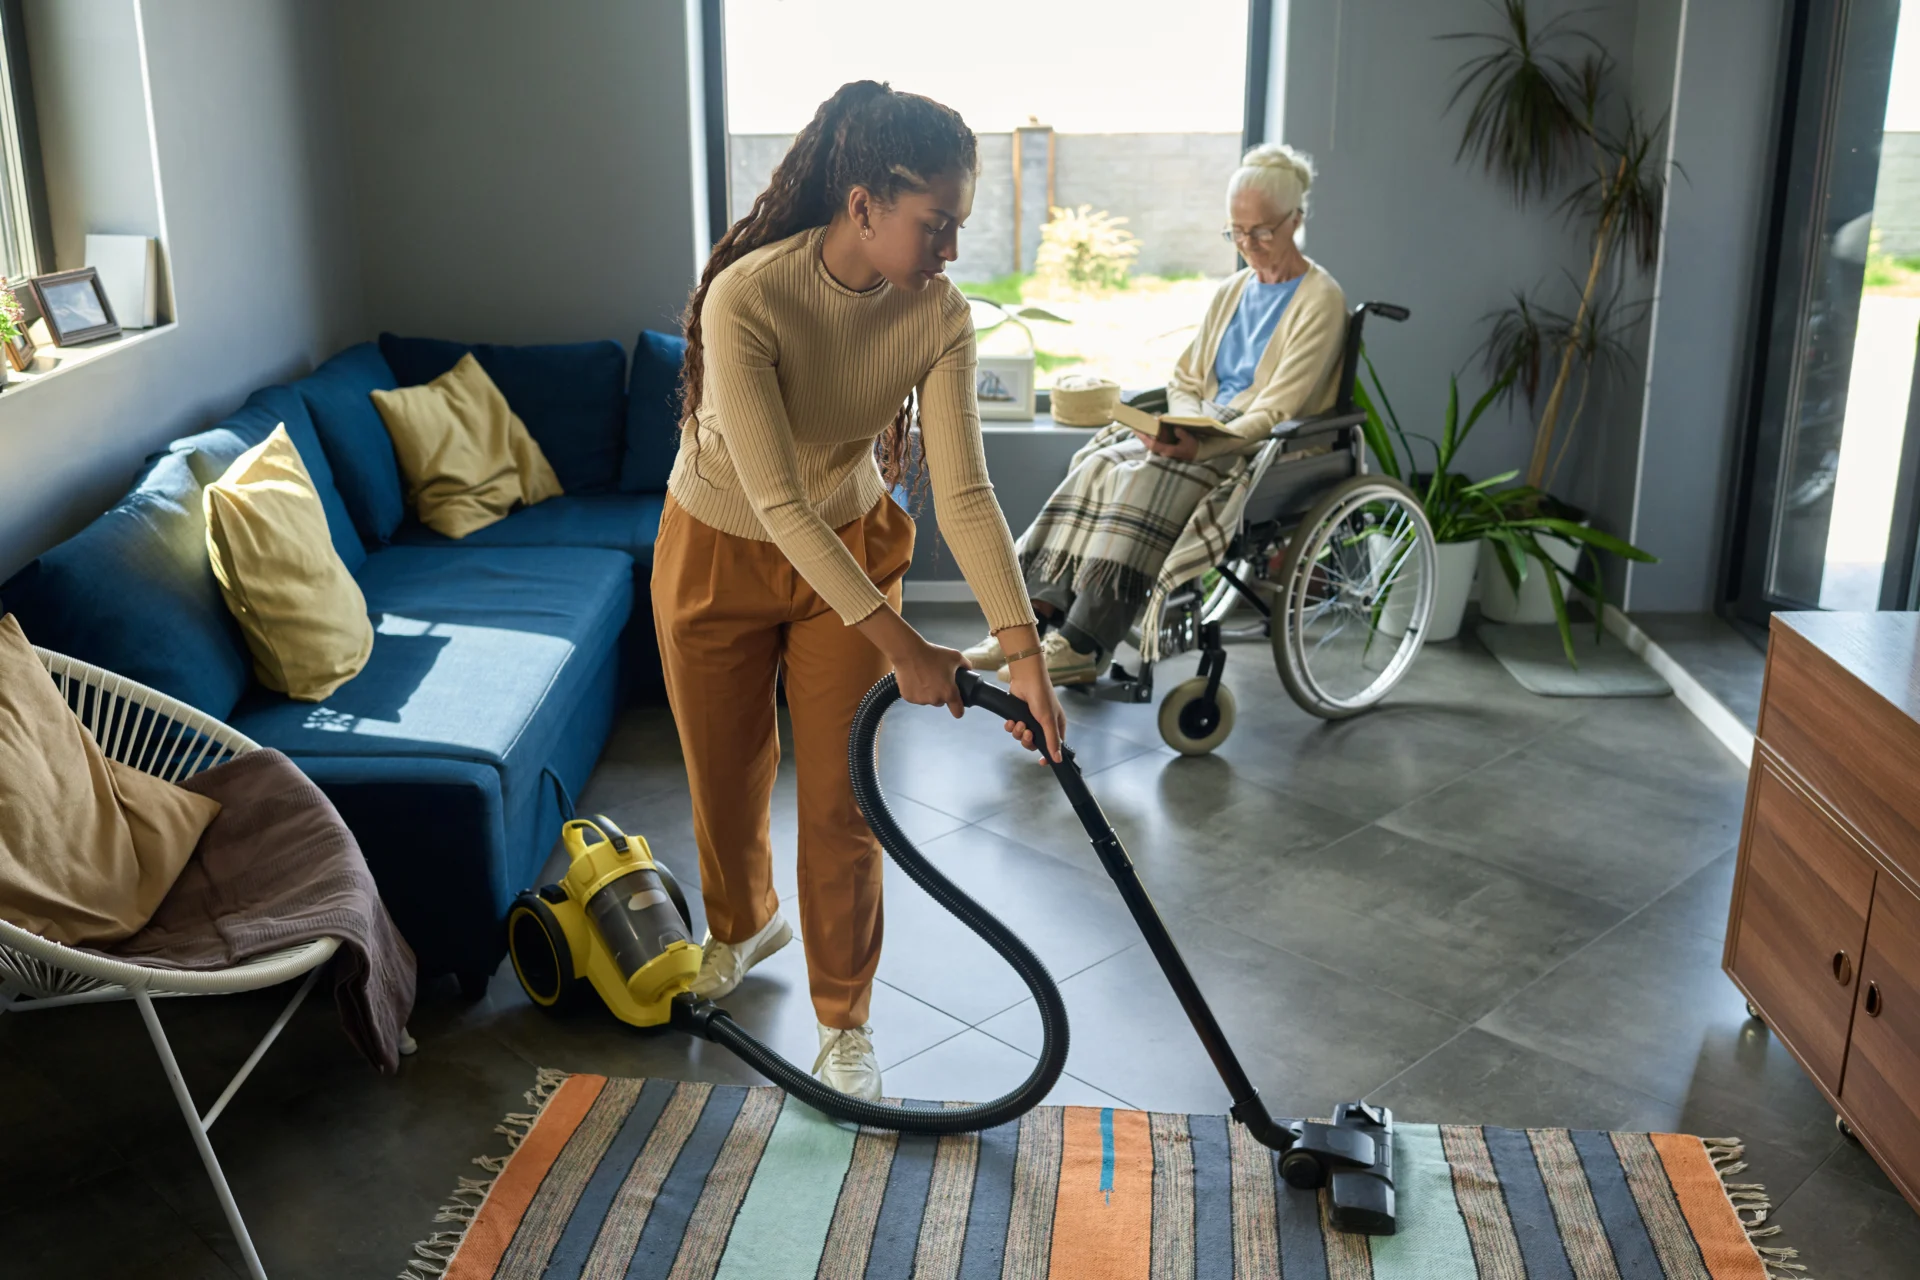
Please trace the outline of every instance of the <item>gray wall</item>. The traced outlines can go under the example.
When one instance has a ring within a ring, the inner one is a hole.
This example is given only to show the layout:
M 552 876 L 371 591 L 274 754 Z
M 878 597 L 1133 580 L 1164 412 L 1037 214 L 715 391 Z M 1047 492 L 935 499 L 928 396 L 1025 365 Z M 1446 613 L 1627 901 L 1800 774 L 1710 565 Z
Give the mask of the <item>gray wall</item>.
M 1475 396 L 1486 386 L 1475 352 L 1486 332 L 1481 317 L 1509 302 L 1513 292 L 1574 272 L 1585 279 L 1586 244 L 1563 226 L 1550 201 L 1522 208 L 1476 167 L 1454 161 L 1463 115 L 1444 113 L 1456 66 L 1471 53 L 1466 46 L 1435 41 L 1443 33 L 1486 29 L 1494 15 L 1481 0 L 1429 0 L 1416 6 L 1396 0 L 1294 0 L 1289 4 L 1283 140 L 1312 153 L 1319 169 L 1304 248 L 1343 285 L 1350 303 L 1379 298 L 1408 305 L 1413 315 L 1405 324 L 1379 323 L 1368 331 L 1368 348 L 1406 427 L 1438 432 L 1450 372 L 1462 371 L 1462 397 Z M 1523 404 L 1513 416 L 1491 411 L 1463 450 L 1460 466 L 1479 477 L 1525 464 L 1532 444 L 1531 417 Z M 1635 6 L 1618 1 L 1594 10 L 1576 0 L 1535 0 L 1536 21 L 1582 9 L 1574 24 L 1594 34 L 1631 75 Z M 1606 409 L 1598 404 L 1589 408 L 1580 448 L 1563 469 L 1563 496 L 1592 507 L 1599 500 L 1599 477 L 1588 461 Z
M 300 373 L 358 334 L 359 301 L 354 247 L 343 189 L 346 172 L 336 128 L 341 109 L 331 68 L 333 28 L 322 8 L 295 0 L 167 0 L 144 10 L 162 203 L 178 326 L 39 386 L 0 394 L 0 578 L 85 524 L 123 490 L 147 452 L 228 412 L 256 386 Z M 67 42 L 99 40 L 120 52 L 84 88 L 115 108 L 95 113 L 72 101 L 73 79 L 54 74 L 36 83 L 36 105 L 43 127 L 67 131 L 72 145 L 88 150 L 92 126 L 111 131 L 97 146 L 125 148 L 124 76 L 139 73 L 124 62 L 135 12 L 133 0 L 36 0 L 26 8 L 30 47 L 59 65 L 79 66 L 87 53 Z M 91 161 L 63 172 L 68 234 L 129 229 L 122 219 L 141 201 L 92 176 Z M 131 174 L 152 175 L 151 160 L 131 162 Z
M 79 0 L 75 4 L 34 0 L 26 6 L 26 33 L 42 147 L 56 263 L 41 265 L 45 271 L 83 266 L 84 238 L 88 232 L 159 236 L 161 229 L 133 0 Z
M 630 345 L 640 328 L 675 328 L 695 273 L 685 6 L 663 0 L 578 0 L 537 6 L 511 0 L 340 0 L 342 90 L 349 109 L 367 327 L 474 341 L 550 342 L 612 337 Z
M 1673 156 L 1686 173 L 1670 185 L 1663 256 L 1648 367 L 1633 539 L 1661 562 L 1628 567 L 1626 605 L 1641 612 L 1710 610 L 1715 598 L 1746 361 L 1751 288 L 1764 210 L 1777 102 L 1775 83 L 1783 0 L 1686 0 L 1679 88 L 1672 105 Z
M 1240 156 L 1240 135 L 1223 133 L 1167 134 L 1054 134 L 1054 202 L 1061 207 L 1090 206 L 1128 219 L 1125 228 L 1142 242 L 1133 269 L 1143 274 L 1194 272 L 1221 277 L 1235 268 L 1235 253 L 1217 237 L 1225 222 L 1224 187 Z M 985 133 L 978 135 L 981 173 L 953 277 L 963 281 L 988 279 L 1013 271 L 1012 133 Z M 733 134 L 729 140 L 731 218 L 743 217 L 790 145 L 793 135 Z M 1046 131 L 1025 130 L 1021 268 L 1031 272 L 1039 239 L 1039 214 L 1045 207 Z
M 1881 250 L 1895 257 L 1920 256 L 1920 132 L 1891 132 L 1883 135 L 1880 169 L 1874 209 L 1874 226 L 1881 234 Z

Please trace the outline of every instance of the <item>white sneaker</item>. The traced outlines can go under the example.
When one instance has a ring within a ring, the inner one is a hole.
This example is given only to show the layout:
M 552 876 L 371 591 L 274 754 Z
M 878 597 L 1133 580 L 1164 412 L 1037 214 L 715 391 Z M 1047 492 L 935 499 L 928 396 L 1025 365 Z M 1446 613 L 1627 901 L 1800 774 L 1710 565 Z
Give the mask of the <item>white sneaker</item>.
M 1100 673 L 1099 655 L 1082 653 L 1074 648 L 1062 631 L 1051 631 L 1042 641 L 1042 650 L 1051 684 L 1059 686 L 1074 686 L 1096 683 Z M 1003 665 L 995 675 L 1002 684 L 1010 683 L 1011 668 Z
M 777 908 L 774 915 L 762 929 L 741 944 L 731 944 L 715 939 L 709 930 L 703 944 L 703 956 L 700 971 L 689 989 L 697 996 L 708 999 L 719 999 L 731 993 L 753 967 L 788 944 L 792 938 L 791 929 Z
M 962 652 L 963 656 L 971 669 L 978 671 L 994 671 L 1005 665 L 1005 652 L 997 636 L 991 635 Z
M 840 1029 L 818 1024 L 820 1049 L 811 1073 L 824 1084 L 840 1092 L 869 1101 L 878 1101 L 882 1096 L 880 1071 L 872 1044 L 870 1024 L 856 1029 Z

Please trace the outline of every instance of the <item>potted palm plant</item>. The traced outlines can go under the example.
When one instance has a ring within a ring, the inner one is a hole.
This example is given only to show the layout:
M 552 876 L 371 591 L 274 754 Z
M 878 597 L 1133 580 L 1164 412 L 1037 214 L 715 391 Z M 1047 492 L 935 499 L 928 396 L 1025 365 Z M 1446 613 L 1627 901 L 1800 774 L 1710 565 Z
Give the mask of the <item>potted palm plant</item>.
M 1581 513 L 1550 496 L 1584 413 L 1593 383 L 1626 363 L 1622 334 L 1645 304 L 1622 300 L 1633 280 L 1611 267 L 1621 256 L 1642 275 L 1656 265 L 1666 178 L 1661 124 L 1646 125 L 1632 108 L 1611 109 L 1616 67 L 1593 36 L 1570 27 L 1571 13 L 1536 25 L 1526 0 L 1488 0 L 1500 19 L 1494 31 L 1455 33 L 1441 38 L 1474 43 L 1480 50 L 1459 68 L 1449 110 L 1465 102 L 1468 110 L 1456 158 L 1474 157 L 1524 205 L 1563 192 L 1556 211 L 1587 236 L 1587 272 L 1516 294 L 1513 304 L 1493 313 L 1484 352 L 1489 375 L 1505 386 L 1501 399 L 1519 394 L 1536 416 L 1533 445 L 1523 479 L 1539 510 L 1578 524 Z M 1510 565 L 1498 558 L 1512 549 L 1497 540 L 1488 542 L 1482 568 L 1498 562 L 1502 573 L 1483 584 L 1482 611 L 1495 620 L 1543 622 L 1554 616 L 1552 592 L 1580 564 L 1580 545 L 1555 533 L 1534 539 L 1542 553 Z M 1528 573 L 1529 560 L 1543 571 Z
M 1605 602 L 1604 585 L 1598 574 L 1583 579 L 1574 567 L 1552 562 L 1543 543 L 1551 540 L 1645 562 L 1654 560 L 1648 553 L 1591 526 L 1542 510 L 1544 496 L 1537 488 L 1517 481 L 1518 468 L 1475 482 L 1453 470 L 1456 455 L 1489 407 L 1507 392 L 1511 371 L 1493 383 L 1461 418 L 1457 375 L 1450 376 L 1449 397 L 1438 438 L 1402 427 L 1372 361 L 1363 355 L 1372 390 L 1356 385 L 1354 397 L 1366 416 L 1363 432 L 1380 471 L 1412 487 L 1435 533 L 1437 557 L 1434 606 L 1426 639 L 1434 642 L 1456 637 L 1484 547 L 1490 547 L 1503 585 L 1517 591 L 1521 584 L 1519 569 L 1531 559 L 1555 568 L 1537 575 L 1545 584 L 1551 619 L 1557 624 L 1567 661 L 1577 668 L 1567 599 L 1561 578 L 1590 600 L 1597 628 Z M 1376 625 L 1391 633 L 1395 606 L 1390 598 L 1376 616 Z M 1432 471 L 1421 473 L 1415 440 L 1425 444 L 1432 457 Z

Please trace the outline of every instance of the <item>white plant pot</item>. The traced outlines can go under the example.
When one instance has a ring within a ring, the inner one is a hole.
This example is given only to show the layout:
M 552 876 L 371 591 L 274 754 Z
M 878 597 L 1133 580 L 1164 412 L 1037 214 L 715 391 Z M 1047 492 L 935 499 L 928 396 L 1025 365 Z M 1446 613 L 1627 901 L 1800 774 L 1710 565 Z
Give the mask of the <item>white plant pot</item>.
M 1480 610 L 1483 618 L 1500 623 L 1540 624 L 1555 622 L 1555 616 L 1546 580 L 1548 570 L 1536 560 L 1528 558 L 1519 593 L 1515 594 L 1501 568 L 1492 542 L 1482 540 L 1480 556 Z M 1569 571 L 1576 570 L 1581 554 L 1581 546 L 1556 537 L 1542 535 L 1538 539 L 1540 546 L 1556 564 Z
M 1436 577 L 1433 590 L 1433 608 L 1425 638 L 1429 642 L 1449 641 L 1457 636 L 1479 565 L 1478 542 L 1471 541 L 1436 544 Z M 1405 633 L 1413 607 L 1412 593 L 1395 592 L 1381 611 L 1379 631 L 1395 638 Z M 1376 557 L 1384 547 L 1384 540 L 1376 540 Z

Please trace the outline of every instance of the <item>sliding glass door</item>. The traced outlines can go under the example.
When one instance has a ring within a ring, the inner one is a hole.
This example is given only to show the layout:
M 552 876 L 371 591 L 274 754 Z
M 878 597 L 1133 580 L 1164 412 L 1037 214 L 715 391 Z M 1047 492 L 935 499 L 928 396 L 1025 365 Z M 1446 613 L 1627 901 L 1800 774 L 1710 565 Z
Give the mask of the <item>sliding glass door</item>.
M 1798 0 L 1789 50 L 1788 86 L 1750 404 L 1752 413 L 1731 558 L 1731 602 L 1736 616 L 1759 625 L 1777 608 L 1911 608 L 1916 527 L 1913 474 L 1920 465 L 1912 389 L 1920 330 L 1920 0 Z

